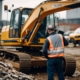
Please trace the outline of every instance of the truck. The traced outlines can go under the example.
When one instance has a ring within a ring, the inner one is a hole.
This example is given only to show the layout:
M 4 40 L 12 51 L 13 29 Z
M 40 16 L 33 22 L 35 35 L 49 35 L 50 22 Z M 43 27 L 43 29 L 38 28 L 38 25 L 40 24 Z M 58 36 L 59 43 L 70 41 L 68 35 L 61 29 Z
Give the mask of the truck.
M 68 10 L 75 8 L 80 7 L 80 1 L 74 1 L 72 0 L 68 1 L 48 0 L 41 3 L 35 8 L 22 8 L 22 7 L 14 9 L 12 12 L 10 22 L 10 24 L 11 25 L 2 27 L 1 34 L 1 38 L 0 43 L 1 47 L 0 52 L 0 58 L 2 58 L 2 60 L 6 62 L 11 62 L 9 63 L 13 64 L 14 68 L 23 72 L 30 72 L 31 68 L 34 67 L 45 67 L 47 62 L 47 60 L 44 56 L 42 51 L 42 47 L 46 38 L 47 37 L 45 33 L 47 25 L 48 23 L 49 25 L 49 21 L 53 19 L 54 21 L 55 20 L 54 13 L 61 11 Z M 67 55 L 66 54 L 63 58 L 63 65 L 64 75 L 70 76 L 73 75 L 76 69 L 76 62 L 73 56 Z M 55 21 L 54 22 L 53 21 L 55 27 L 56 26 Z M 52 18 L 49 17 L 52 16 Z M 8 47 L 5 47 L 6 46 Z

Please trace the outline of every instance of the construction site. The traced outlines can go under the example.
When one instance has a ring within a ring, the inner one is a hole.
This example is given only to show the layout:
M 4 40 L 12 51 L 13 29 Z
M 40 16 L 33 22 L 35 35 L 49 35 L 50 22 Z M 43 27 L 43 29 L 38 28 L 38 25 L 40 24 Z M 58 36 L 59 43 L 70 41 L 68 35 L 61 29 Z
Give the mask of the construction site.
M 69 44 L 67 44 L 69 45 L 64 47 L 64 56 L 62 59 L 62 63 L 65 79 L 66 80 L 80 80 L 80 40 L 80 0 L 47 0 L 43 1 L 36 6 L 35 8 L 27 7 L 23 7 L 21 6 L 14 9 L 10 9 L 8 4 L 3 5 L 3 0 L 0 0 L 0 80 L 46 80 L 48 79 L 47 70 L 47 58 L 44 56 L 42 48 L 45 41 L 48 36 L 47 27 L 49 25 L 53 25 L 55 29 L 56 34 L 60 34 L 67 40 Z M 8 16 L 9 11 L 11 14 L 10 16 L 10 20 L 4 20 L 1 17 L 5 15 L 2 12 L 3 10 L 7 12 L 6 15 L 6 19 L 8 19 L 9 15 Z M 61 18 L 61 16 L 59 13 L 59 12 L 63 12 L 61 11 L 66 11 L 66 18 Z M 59 80 L 57 75 L 56 72 L 54 76 L 54 80 Z M 16 6 L 14 5 L 16 4 L 12 4 L 12 7 Z

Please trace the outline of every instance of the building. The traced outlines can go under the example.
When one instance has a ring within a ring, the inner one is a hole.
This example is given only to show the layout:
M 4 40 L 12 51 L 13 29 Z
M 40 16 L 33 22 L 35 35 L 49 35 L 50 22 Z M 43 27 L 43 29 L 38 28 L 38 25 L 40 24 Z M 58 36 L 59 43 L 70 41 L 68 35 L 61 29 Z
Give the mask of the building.
M 75 20 L 80 19 L 80 8 L 76 8 L 76 9 L 69 10 L 66 12 L 67 14 L 66 13 L 67 19 L 77 19 Z
M 80 27 L 80 8 L 76 8 L 76 9 L 67 10 L 66 13 L 66 19 L 64 19 L 60 20 L 59 26 L 60 24 L 60 29 L 64 31 L 72 31 L 70 30 L 74 31 L 76 28 Z
M 71 25 L 71 29 L 74 30 L 79 27 L 80 27 L 80 8 L 75 8 L 77 9 L 68 10 L 66 14 L 67 19 L 67 23 Z M 73 27 L 73 28 L 72 29 L 72 27 Z

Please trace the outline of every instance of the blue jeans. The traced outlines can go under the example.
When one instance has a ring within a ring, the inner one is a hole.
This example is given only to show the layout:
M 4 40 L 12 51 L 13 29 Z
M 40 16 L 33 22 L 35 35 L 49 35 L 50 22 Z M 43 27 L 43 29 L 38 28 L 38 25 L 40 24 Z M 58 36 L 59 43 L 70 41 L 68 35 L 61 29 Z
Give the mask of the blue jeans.
M 55 70 L 58 76 L 59 80 L 65 80 L 64 77 L 63 70 L 62 66 L 63 68 L 62 63 L 62 58 L 50 58 L 49 60 L 48 58 L 47 65 L 47 70 L 48 76 L 48 80 L 54 80 L 53 77 L 53 76 L 55 72 Z

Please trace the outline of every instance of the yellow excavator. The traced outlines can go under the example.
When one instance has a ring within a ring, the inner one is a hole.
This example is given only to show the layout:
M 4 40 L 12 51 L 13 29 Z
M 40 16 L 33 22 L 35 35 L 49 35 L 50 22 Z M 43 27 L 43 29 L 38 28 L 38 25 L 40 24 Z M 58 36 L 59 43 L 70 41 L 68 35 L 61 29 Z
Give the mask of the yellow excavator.
M 31 69 L 31 67 L 36 67 L 40 66 L 40 67 L 44 66 L 45 68 L 47 60 L 44 56 L 41 50 L 46 37 L 45 33 L 46 27 L 49 23 L 49 21 L 56 18 L 54 15 L 54 13 L 65 10 L 75 9 L 74 8 L 80 7 L 80 1 L 72 1 L 74 0 L 66 1 L 50 0 L 48 0 L 41 3 L 35 8 L 23 8 L 21 7 L 13 10 L 11 15 L 10 24 L 11 25 L 2 27 L 1 33 L 1 37 L 0 44 L 2 48 L 0 50 L 0 56 L 5 62 L 9 62 L 13 64 L 14 67 L 18 70 L 25 72 L 29 72 Z M 74 74 L 76 67 L 76 63 L 75 58 L 69 55 L 65 55 L 63 59 L 63 65 L 64 75 L 70 76 Z M 55 22 L 53 22 L 54 26 L 56 26 Z M 7 46 L 7 48 L 4 47 Z

